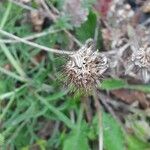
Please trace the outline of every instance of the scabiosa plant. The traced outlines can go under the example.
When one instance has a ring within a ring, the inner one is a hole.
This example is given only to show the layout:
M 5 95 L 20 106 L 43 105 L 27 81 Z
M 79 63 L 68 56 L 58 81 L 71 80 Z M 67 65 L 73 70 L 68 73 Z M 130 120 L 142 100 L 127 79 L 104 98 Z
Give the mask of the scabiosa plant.
M 67 80 L 70 85 L 73 85 L 77 88 L 75 89 L 80 89 L 85 91 L 89 91 L 99 83 L 100 79 L 102 79 L 104 72 L 108 69 L 109 65 L 108 64 L 108 60 L 104 54 L 101 54 L 97 51 L 95 51 L 94 44 L 93 40 L 88 40 L 85 45 L 80 48 L 76 53 L 71 56 L 71 58 L 65 67 L 65 72 L 67 76 Z
M 132 55 L 131 56 L 131 60 L 129 61 L 129 65 L 128 65 L 126 73 L 127 72 L 131 74 L 133 74 L 143 81 L 145 82 L 143 83 L 148 83 L 150 80 L 150 47 L 148 45 L 144 45 L 146 46 L 140 48 L 136 51 L 133 51 Z

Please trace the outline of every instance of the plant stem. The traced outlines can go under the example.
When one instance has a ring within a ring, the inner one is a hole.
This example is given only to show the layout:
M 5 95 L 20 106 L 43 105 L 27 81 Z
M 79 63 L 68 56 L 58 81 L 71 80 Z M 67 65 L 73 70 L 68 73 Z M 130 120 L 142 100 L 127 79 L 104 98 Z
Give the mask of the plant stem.
M 0 29 L 0 33 L 14 39 L 21 42 L 34 47 L 47 51 L 55 53 L 62 54 L 71 55 L 75 53 L 73 52 L 72 52 L 61 50 L 49 48 L 38 44 L 24 39 L 14 35 L 5 31 Z
M 32 40 L 43 36 L 47 36 L 45 35 L 56 33 L 62 31 L 62 29 L 58 29 L 54 30 L 51 29 L 38 33 L 28 36 L 22 38 L 26 40 Z M 17 43 L 21 41 L 16 40 L 6 39 L 2 40 L 4 39 L 0 39 L 0 43 Z
M 93 96 L 95 104 L 96 110 L 98 117 L 99 132 L 99 150 L 103 150 L 103 131 L 102 116 L 102 109 L 100 104 L 99 101 L 96 91 L 96 88 L 94 88 L 93 91 Z
M 3 112 L 0 116 L 0 123 L 2 121 L 7 112 L 14 100 L 15 99 L 14 96 L 12 96 L 8 103 Z

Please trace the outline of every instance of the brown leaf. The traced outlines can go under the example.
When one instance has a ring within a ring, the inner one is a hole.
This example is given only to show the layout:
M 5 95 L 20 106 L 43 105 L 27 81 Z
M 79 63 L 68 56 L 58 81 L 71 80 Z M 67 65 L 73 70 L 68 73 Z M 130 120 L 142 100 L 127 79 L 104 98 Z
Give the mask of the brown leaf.
M 112 94 L 119 99 L 128 104 L 132 104 L 133 102 L 138 101 L 142 108 L 146 108 L 150 105 L 147 99 L 145 94 L 141 92 L 137 91 L 130 90 L 126 89 L 123 89 L 119 90 L 115 90 L 111 91 Z

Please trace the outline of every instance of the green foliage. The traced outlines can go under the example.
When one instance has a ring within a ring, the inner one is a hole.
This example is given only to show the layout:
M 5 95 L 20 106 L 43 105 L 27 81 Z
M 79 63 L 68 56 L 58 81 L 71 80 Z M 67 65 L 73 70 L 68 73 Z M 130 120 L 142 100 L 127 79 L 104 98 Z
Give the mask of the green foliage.
M 96 14 L 91 11 L 89 14 L 88 19 L 85 23 L 82 24 L 80 28 L 76 28 L 76 34 L 78 39 L 84 43 L 88 38 L 94 38 L 95 29 L 96 25 L 96 19 L 97 21 L 96 16 Z
M 125 150 L 125 139 L 123 135 L 123 133 L 120 126 L 116 121 L 116 120 L 113 119 L 112 116 L 111 116 L 108 114 L 104 113 L 103 118 L 104 135 L 104 146 L 106 149 L 107 150 Z
M 100 86 L 101 89 L 108 90 L 113 90 L 123 88 L 127 85 L 123 80 L 111 79 L 106 79 L 108 80 L 104 80 Z
M 0 135 L 0 147 L 4 144 L 5 140 L 4 136 L 1 134 Z
M 93 122 L 88 124 L 85 120 L 83 110 L 79 108 L 81 104 L 82 97 L 81 93 L 77 93 L 74 95 L 68 91 L 59 79 L 59 72 L 63 67 L 67 59 L 62 56 L 55 55 L 51 53 L 43 52 L 41 55 L 41 50 L 18 42 L 16 43 L 5 44 L 5 46 L 1 46 L 0 53 L 0 118 L 1 116 L 0 125 L 0 149 L 20 150 L 28 150 L 33 149 L 35 145 L 42 150 L 48 150 L 52 149 L 61 150 L 90 150 L 90 143 L 95 143 L 98 137 L 98 121 L 96 117 L 93 120 Z M 103 119 L 104 133 L 104 145 L 107 150 L 123 150 L 125 145 L 124 144 L 128 144 L 129 150 L 144 150 L 149 146 L 134 138 L 128 137 L 124 138 L 120 127 L 116 121 L 109 115 L 104 113 Z M 38 33 L 32 32 L 32 25 L 27 22 L 24 23 L 22 20 L 26 14 L 27 10 L 14 4 L 8 6 L 8 1 L 4 1 L 0 3 L 0 20 L 5 23 L 3 29 L 20 37 L 30 36 Z M 46 32 L 51 29 L 67 29 L 72 30 L 79 41 L 83 42 L 89 38 L 94 38 L 97 17 L 95 13 L 91 10 L 87 21 L 79 28 L 73 29 L 72 25 L 68 23 L 68 17 L 60 16 L 56 23 L 51 24 L 51 26 L 43 30 Z M 32 40 L 34 42 L 49 47 L 55 47 L 67 49 L 69 46 L 70 37 L 65 33 L 61 31 L 53 34 L 49 34 Z M 126 88 L 140 90 L 146 92 L 150 92 L 150 88 L 149 85 L 129 85 L 121 80 L 108 79 L 104 81 L 101 86 L 101 89 L 108 90 L 112 90 L 122 88 Z M 47 0 L 47 3 L 51 4 L 51 2 L 56 5 L 58 9 L 62 9 L 63 0 L 53 0 L 51 1 Z M 95 0 L 84 0 L 85 7 L 91 8 L 91 4 Z M 20 75 L 17 67 L 16 70 L 16 63 L 20 70 L 24 70 L 25 76 Z M 32 0 L 32 7 L 38 8 L 37 4 Z M 42 60 L 36 60 L 38 56 L 42 56 Z M 8 38 L 1 35 L 1 39 L 6 39 Z M 97 42 L 101 42 L 100 38 Z M 5 147 L 2 149 L 1 146 Z
M 122 80 L 118 79 L 107 79 L 103 81 L 100 86 L 100 89 L 107 90 L 114 90 L 124 88 L 133 90 L 137 90 L 148 93 L 150 92 L 150 85 L 131 85 Z
M 127 135 L 126 139 L 128 144 L 128 150 L 149 150 L 150 144 L 147 143 L 142 141 L 135 136 L 131 135 Z
M 74 150 L 78 150 L 76 149 L 81 150 L 90 150 L 88 142 L 88 139 L 85 131 L 83 130 L 85 129 L 74 129 L 67 137 L 64 142 L 64 145 L 63 150 L 71 150 L 69 149 Z

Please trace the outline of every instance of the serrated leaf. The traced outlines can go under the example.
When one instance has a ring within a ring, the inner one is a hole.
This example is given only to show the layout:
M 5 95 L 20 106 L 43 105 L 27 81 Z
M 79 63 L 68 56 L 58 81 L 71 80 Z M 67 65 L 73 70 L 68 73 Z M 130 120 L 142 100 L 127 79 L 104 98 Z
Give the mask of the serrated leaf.
M 63 150 L 89 150 L 88 141 L 86 134 L 81 130 L 77 131 L 79 130 L 75 130 L 71 132 L 69 136 L 68 136 L 64 142 Z
M 121 129 L 120 125 L 109 115 L 105 113 L 104 112 L 103 119 L 104 135 L 104 146 L 106 150 L 124 150 L 125 148 L 125 142 L 124 142 L 125 140 L 122 132 Z
M 122 88 L 126 87 L 127 83 L 126 84 L 123 80 L 111 79 L 106 79 L 108 80 L 104 80 L 100 86 L 101 89 L 106 90 L 113 90 Z

